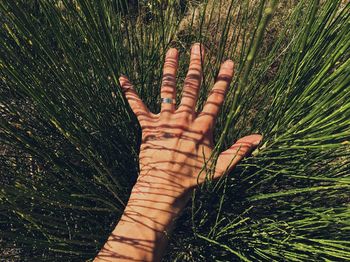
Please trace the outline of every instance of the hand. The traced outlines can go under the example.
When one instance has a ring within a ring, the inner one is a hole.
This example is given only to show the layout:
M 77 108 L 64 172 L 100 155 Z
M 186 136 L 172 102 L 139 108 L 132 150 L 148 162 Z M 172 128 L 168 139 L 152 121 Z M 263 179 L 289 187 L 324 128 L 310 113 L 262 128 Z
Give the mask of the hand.
M 122 217 L 103 248 L 97 256 L 96 261 L 159 261 L 167 243 L 167 235 L 171 230 L 174 218 L 179 214 L 187 202 L 193 188 L 204 181 L 205 173 L 201 171 L 206 162 L 209 168 L 211 163 L 207 163 L 213 148 L 213 130 L 217 116 L 232 78 L 234 67 L 233 62 L 229 60 L 222 64 L 215 84 L 210 93 L 202 111 L 198 113 L 195 109 L 202 77 L 202 71 L 201 60 L 204 56 L 204 49 L 198 43 L 192 46 L 189 71 L 185 80 L 182 98 L 179 106 L 176 110 L 174 103 L 161 103 L 161 111 L 158 115 L 151 113 L 139 97 L 129 80 L 123 75 L 119 80 L 126 97 L 142 128 L 142 142 L 140 150 L 140 173 Z M 226 172 L 230 172 L 244 156 L 260 143 L 261 136 L 256 134 L 244 137 L 240 139 L 228 149 L 220 154 L 216 166 L 213 177 L 218 178 Z M 176 49 L 170 49 L 166 54 L 161 91 L 161 97 L 176 100 L 176 74 L 178 63 L 178 53 Z
M 202 75 L 201 57 L 204 58 L 204 48 L 196 43 L 192 48 L 189 70 L 185 80 L 182 98 L 179 107 L 175 109 L 175 104 L 167 103 L 161 103 L 161 111 L 158 115 L 151 113 L 136 93 L 132 85 L 126 77 L 121 77 L 120 82 L 126 97 L 142 128 L 142 142 L 140 152 L 140 174 L 137 185 L 139 189 L 146 186 L 145 190 L 149 191 L 150 187 L 167 190 L 168 195 L 172 191 L 182 193 L 196 186 L 198 181 L 203 183 L 205 172 L 198 176 L 204 164 L 210 157 L 213 147 L 213 132 L 215 120 L 224 101 L 225 95 L 232 79 L 234 68 L 233 62 L 229 60 L 222 64 L 216 82 L 209 95 L 201 113 L 195 111 Z M 224 174 L 226 170 L 230 172 L 239 161 L 253 149 L 261 140 L 261 135 L 251 135 L 240 139 L 227 150 L 221 153 L 217 162 L 213 178 L 218 178 Z M 176 73 L 178 65 L 178 51 L 173 48 L 166 53 L 161 91 L 161 97 L 176 100 Z

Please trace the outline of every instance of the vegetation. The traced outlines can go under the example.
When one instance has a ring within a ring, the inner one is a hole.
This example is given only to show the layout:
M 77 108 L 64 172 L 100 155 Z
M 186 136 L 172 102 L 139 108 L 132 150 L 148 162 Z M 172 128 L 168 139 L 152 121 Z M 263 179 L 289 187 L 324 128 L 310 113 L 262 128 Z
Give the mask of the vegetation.
M 138 150 L 140 129 L 119 88 L 117 78 L 122 73 L 129 76 L 145 103 L 155 112 L 159 110 L 159 92 L 161 76 L 161 62 L 167 49 L 173 45 L 181 51 L 178 96 L 182 90 L 182 81 L 187 68 L 190 44 L 202 41 L 208 50 L 204 68 L 205 74 L 198 105 L 200 109 L 224 59 L 231 58 L 236 62 L 236 74 L 216 126 L 215 140 L 217 144 L 213 157 L 239 137 L 254 132 L 264 134 L 263 142 L 250 158 L 245 159 L 232 174 L 217 182 L 210 181 L 193 194 L 192 202 L 179 219 L 164 261 L 350 261 L 350 211 L 349 207 L 350 141 L 350 4 L 339 0 L 284 1 L 270 0 L 191 1 L 173 0 L 164 1 L 32 0 L 6 0 L 0 2 L 1 31 L 0 68 L 1 79 L 0 92 L 0 182 L 0 253 L 5 259 L 82 261 L 92 259 L 104 242 L 120 216 L 138 172 Z

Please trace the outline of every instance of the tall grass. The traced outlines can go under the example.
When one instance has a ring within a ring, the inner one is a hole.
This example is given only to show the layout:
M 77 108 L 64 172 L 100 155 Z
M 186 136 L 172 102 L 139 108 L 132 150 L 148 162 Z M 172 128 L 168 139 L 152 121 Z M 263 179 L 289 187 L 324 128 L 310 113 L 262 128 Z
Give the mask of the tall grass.
M 350 260 L 350 213 L 349 209 L 350 137 L 350 5 L 337 0 L 317 1 L 236 0 L 228 1 L 136 1 L 127 3 L 123 1 L 71 0 L 52 1 L 34 0 L 6 0 L 0 2 L 1 28 L 0 150 L 1 154 L 0 177 L 0 245 L 4 257 L 26 259 L 82 261 L 93 258 L 118 220 L 138 171 L 137 151 L 139 143 L 140 130 L 118 87 L 118 77 L 122 72 L 131 78 L 143 100 L 155 113 L 158 109 L 161 66 L 166 50 L 173 45 L 181 51 L 178 93 L 180 97 L 191 44 L 197 41 L 205 44 L 209 54 L 204 62 L 204 79 L 198 105 L 199 111 L 218 72 L 218 65 L 228 57 L 236 61 L 236 74 L 215 129 L 216 146 L 213 157 L 240 136 L 255 132 L 264 134 L 263 144 L 230 175 L 195 192 L 191 203 L 180 218 L 171 240 L 165 261 L 328 261 Z

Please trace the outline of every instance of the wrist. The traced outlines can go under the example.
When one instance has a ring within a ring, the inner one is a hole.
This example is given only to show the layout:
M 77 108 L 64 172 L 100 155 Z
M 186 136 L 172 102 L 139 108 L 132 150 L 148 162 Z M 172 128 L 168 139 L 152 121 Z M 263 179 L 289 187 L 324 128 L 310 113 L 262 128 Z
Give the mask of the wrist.
M 128 205 L 135 201 L 145 201 L 144 205 L 145 205 L 151 208 L 156 204 L 176 213 L 181 212 L 188 200 L 193 188 L 188 185 L 184 184 L 185 179 L 187 175 L 175 168 L 164 168 L 162 169 L 153 167 L 148 169 L 145 168 L 141 169 L 138 179 L 132 190 L 128 204 Z
M 125 219 L 137 217 L 141 217 L 150 223 L 154 229 L 160 232 L 166 231 L 169 232 L 169 228 L 173 222 L 179 215 L 187 203 L 191 195 L 192 189 L 185 189 L 177 187 L 173 185 L 169 185 L 165 182 L 160 182 L 159 179 L 154 178 L 152 182 L 150 182 L 146 179 L 140 178 L 134 186 L 131 193 L 129 200 L 124 212 Z M 156 173 L 160 176 L 163 174 Z

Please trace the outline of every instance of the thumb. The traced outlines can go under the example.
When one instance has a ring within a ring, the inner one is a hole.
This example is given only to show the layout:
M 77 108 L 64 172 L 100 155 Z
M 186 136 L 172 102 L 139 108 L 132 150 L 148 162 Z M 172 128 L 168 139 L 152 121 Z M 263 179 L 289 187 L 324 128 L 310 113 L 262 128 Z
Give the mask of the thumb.
M 232 171 L 237 164 L 246 156 L 248 155 L 258 146 L 262 139 L 262 135 L 257 134 L 247 136 L 243 137 L 236 141 L 230 148 L 223 152 L 219 155 L 214 176 L 214 179 L 221 177 L 224 173 Z

